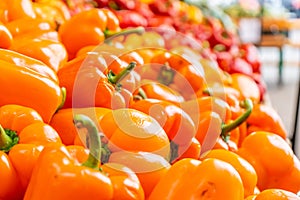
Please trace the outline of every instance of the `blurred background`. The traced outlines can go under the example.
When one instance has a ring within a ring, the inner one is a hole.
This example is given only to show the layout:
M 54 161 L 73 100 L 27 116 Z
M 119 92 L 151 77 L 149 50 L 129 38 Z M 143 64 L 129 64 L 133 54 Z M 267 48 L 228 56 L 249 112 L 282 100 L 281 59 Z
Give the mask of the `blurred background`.
M 290 139 L 295 132 L 298 137 L 296 139 L 295 152 L 300 156 L 300 134 L 299 117 L 296 121 L 297 109 L 297 99 L 299 95 L 300 63 L 300 0 L 230 0 L 226 1 L 218 0 L 203 1 L 195 0 L 185 0 L 196 5 L 205 4 L 209 7 L 217 8 L 228 15 L 234 23 L 238 25 L 237 30 L 243 43 L 254 43 L 258 48 L 261 61 L 261 73 L 267 89 L 266 99 L 280 115 L 289 133 Z M 226 17 L 223 21 L 226 25 Z M 226 26 L 230 26 L 229 22 Z

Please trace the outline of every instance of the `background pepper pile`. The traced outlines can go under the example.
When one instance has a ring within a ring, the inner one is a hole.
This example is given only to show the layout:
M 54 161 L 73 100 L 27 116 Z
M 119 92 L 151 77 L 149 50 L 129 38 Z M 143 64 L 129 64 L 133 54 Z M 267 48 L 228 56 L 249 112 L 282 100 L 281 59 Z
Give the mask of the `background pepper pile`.
M 256 48 L 251 44 L 241 44 L 234 29 L 225 29 L 226 15 L 214 12 L 204 5 L 198 7 L 179 1 L 162 0 L 150 2 L 134 1 L 103 1 L 21 0 L 6 0 L 0 2 L 0 91 L 0 181 L 0 199 L 10 200 L 71 199 L 228 199 L 300 199 L 297 194 L 300 190 L 300 162 L 287 143 L 287 132 L 275 110 L 264 103 L 265 88 L 260 77 L 260 63 Z

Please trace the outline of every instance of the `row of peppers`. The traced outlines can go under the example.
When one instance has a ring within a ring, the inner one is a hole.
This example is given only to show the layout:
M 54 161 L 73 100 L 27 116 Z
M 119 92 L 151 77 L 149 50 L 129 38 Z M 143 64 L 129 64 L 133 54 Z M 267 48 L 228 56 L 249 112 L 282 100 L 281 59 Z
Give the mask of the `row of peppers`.
M 18 7 L 17 1 L 0 7 L 11 17 L 2 20 L 1 32 L 0 67 L 1 73 L 0 122 L 1 172 L 0 199 L 113 199 L 251 199 L 299 199 L 296 194 L 300 189 L 300 162 L 286 142 L 287 133 L 279 116 L 273 108 L 262 103 L 259 90 L 254 80 L 244 74 L 236 73 L 229 75 L 193 49 L 183 46 L 166 50 L 162 49 L 163 37 L 157 37 L 157 33 L 140 29 L 121 29 L 117 18 L 111 10 L 94 8 L 63 19 L 59 27 L 53 25 L 53 15 L 37 15 L 37 9 L 32 11 L 36 16 L 29 16 L 25 6 Z M 132 44 L 129 33 L 134 33 L 134 41 L 141 41 L 140 47 L 146 45 L 148 37 L 155 35 L 157 41 L 151 41 L 150 47 L 137 49 Z M 113 38 L 95 49 L 107 36 L 122 32 L 126 42 L 120 44 L 120 37 Z M 188 52 L 197 61 L 192 63 L 181 52 Z M 60 1 L 41 1 L 39 5 L 49 6 Z M 56 13 L 55 18 L 63 16 Z M 84 24 L 84 28 L 75 28 Z M 37 6 L 38 2 L 30 4 Z M 60 9 L 65 7 L 61 4 Z

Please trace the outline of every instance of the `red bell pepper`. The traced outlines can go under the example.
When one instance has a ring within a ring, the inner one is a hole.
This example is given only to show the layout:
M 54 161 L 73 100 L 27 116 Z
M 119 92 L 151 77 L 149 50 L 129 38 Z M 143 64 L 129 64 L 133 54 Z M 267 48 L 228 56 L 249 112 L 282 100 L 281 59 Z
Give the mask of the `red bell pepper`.
M 241 57 L 244 59 L 252 66 L 253 72 L 257 72 L 260 73 L 261 67 L 261 60 L 257 48 L 254 44 L 250 43 L 244 43 L 246 44 L 242 44 L 239 46 L 240 52 Z
M 114 12 L 117 16 L 119 20 L 120 24 L 120 27 L 123 28 L 132 27 L 136 27 L 140 26 L 147 27 L 148 24 L 147 19 L 138 12 L 130 10 L 115 10 Z
M 240 57 L 235 57 L 232 63 L 231 62 L 230 70 L 228 71 L 230 74 L 237 73 L 241 73 L 249 76 L 252 77 L 253 73 L 252 66 L 246 61 L 242 58 Z

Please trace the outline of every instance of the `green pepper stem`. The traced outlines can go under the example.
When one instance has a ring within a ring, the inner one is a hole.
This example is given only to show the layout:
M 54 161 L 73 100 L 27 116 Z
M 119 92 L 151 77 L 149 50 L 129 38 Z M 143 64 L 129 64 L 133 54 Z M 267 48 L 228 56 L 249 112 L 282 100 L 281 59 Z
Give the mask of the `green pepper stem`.
M 109 82 L 115 85 L 119 85 L 117 84 L 122 80 L 133 70 L 136 65 L 136 63 L 134 62 L 130 62 L 128 66 L 119 73 L 117 75 L 115 74 L 111 71 L 108 72 L 107 77 Z
M 160 72 L 157 78 L 158 82 L 167 86 L 174 82 L 175 71 L 173 69 L 166 65 L 163 65 L 160 70 Z
M 85 166 L 95 169 L 98 169 L 99 167 L 100 162 L 101 158 L 101 143 L 97 128 L 93 121 L 88 117 L 86 115 L 80 114 L 76 114 L 74 117 L 74 123 L 77 129 L 84 128 L 86 128 L 88 132 L 89 144 L 89 148 L 90 152 L 88 158 L 82 165 Z
M 135 28 L 124 29 L 121 31 L 117 31 L 105 30 L 104 32 L 105 38 L 112 37 L 112 36 L 125 35 L 137 33 L 135 34 L 141 34 L 145 32 L 145 28 L 143 27 L 139 27 Z
M 136 100 L 147 99 L 147 96 L 145 92 L 142 88 L 139 88 L 138 90 L 138 94 L 134 95 L 134 99 Z
M 221 134 L 222 138 L 227 138 L 229 132 L 236 128 L 237 127 L 245 121 L 246 121 L 249 116 L 251 113 L 253 108 L 253 104 L 251 100 L 250 99 L 246 99 L 240 103 L 240 105 L 241 107 L 246 109 L 246 111 L 240 116 L 232 122 L 228 124 L 223 124 L 222 126 L 222 130 Z
M 8 152 L 14 145 L 18 143 L 19 139 L 15 131 L 5 130 L 0 124 L 0 150 L 5 151 L 3 152 Z

